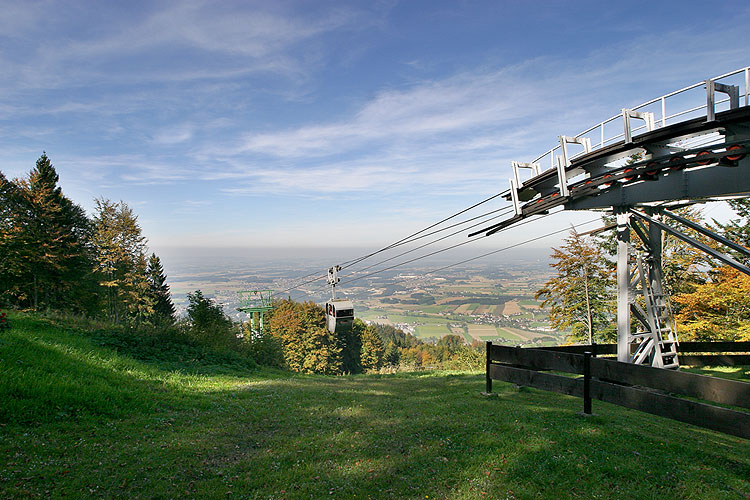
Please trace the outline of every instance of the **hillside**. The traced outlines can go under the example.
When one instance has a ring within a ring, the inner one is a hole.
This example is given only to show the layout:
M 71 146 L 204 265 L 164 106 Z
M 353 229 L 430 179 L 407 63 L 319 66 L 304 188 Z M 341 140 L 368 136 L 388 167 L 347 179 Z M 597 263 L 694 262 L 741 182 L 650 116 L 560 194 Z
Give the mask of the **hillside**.
M 493 384 L 500 397 L 482 398 L 483 374 L 438 372 L 340 377 L 304 376 L 258 368 L 229 355 L 176 346 L 162 354 L 159 341 L 145 348 L 102 330 L 89 329 L 33 317 L 13 315 L 13 329 L 0 334 L 0 498 L 355 498 L 472 499 L 495 498 L 675 498 L 746 499 L 750 497 L 750 442 L 595 401 L 595 418 L 580 417 L 581 400 L 497 383 Z

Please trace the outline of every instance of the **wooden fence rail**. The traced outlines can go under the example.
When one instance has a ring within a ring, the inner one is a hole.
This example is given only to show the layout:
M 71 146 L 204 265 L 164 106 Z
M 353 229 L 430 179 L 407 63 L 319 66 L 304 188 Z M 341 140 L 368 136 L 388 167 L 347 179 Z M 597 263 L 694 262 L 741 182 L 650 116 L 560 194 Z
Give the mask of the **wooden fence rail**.
M 750 365 L 750 342 L 680 342 L 677 348 L 680 364 L 691 366 L 705 366 L 709 365 L 722 366 Z M 617 344 L 595 344 L 593 345 L 576 345 L 536 348 L 537 349 L 580 354 L 591 352 L 594 356 L 605 355 L 617 355 Z
M 596 399 L 745 438 L 750 440 L 750 413 L 712 405 L 707 402 L 750 409 L 750 383 L 620 362 L 609 359 L 593 357 L 591 353 L 578 354 L 557 349 L 531 349 L 501 346 L 487 342 L 486 375 L 486 393 L 492 393 L 492 380 L 498 380 L 584 398 L 584 413 L 591 414 L 591 399 Z M 579 379 L 545 372 L 554 371 L 583 375 Z M 609 347 L 596 352 L 602 355 Z M 700 399 L 705 402 L 695 401 L 684 397 Z M 721 349 L 725 352 L 737 352 L 730 349 Z

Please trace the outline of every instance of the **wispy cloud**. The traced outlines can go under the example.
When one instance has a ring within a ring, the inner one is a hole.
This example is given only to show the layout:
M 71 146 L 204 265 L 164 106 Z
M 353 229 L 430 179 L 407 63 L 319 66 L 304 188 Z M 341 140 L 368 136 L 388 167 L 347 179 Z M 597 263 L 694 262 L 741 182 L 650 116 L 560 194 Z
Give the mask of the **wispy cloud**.
M 144 13 L 137 11 L 108 12 L 104 7 L 90 4 L 69 6 L 53 3 L 40 7 L 38 3 L 19 2 L 4 6 L 4 14 L 0 14 L 0 26 L 9 27 L 2 32 L 15 46 L 26 45 L 20 58 L 0 49 L 4 71 L 0 81 L 27 88 L 63 88 L 70 85 L 85 86 L 105 82 L 118 84 L 205 79 L 221 80 L 261 72 L 296 78 L 303 77 L 308 71 L 310 52 L 294 51 L 300 44 L 335 30 L 356 28 L 366 24 L 366 19 L 355 8 L 317 9 L 301 14 L 279 4 L 221 4 L 196 0 L 188 0 L 165 4 L 151 4 L 153 9 Z M 81 23 L 81 29 L 74 37 L 56 38 L 55 33 L 62 25 Z M 91 29 L 98 24 L 106 25 L 107 29 Z M 53 36 L 41 36 L 40 27 Z M 81 16 L 76 22 L 70 11 Z M 42 16 L 48 22 L 38 23 Z

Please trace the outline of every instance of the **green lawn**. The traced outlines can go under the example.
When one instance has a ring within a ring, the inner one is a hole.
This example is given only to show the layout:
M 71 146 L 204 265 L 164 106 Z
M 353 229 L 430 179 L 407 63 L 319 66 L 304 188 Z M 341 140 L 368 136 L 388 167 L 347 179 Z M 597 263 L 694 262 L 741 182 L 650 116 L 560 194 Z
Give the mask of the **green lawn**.
M 442 337 L 443 335 L 447 335 L 451 333 L 445 324 L 440 325 L 436 324 L 430 325 L 423 325 L 417 326 L 415 330 L 417 337 Z
M 524 340 L 527 338 L 519 335 L 509 328 L 497 327 L 497 332 L 499 336 L 511 340 Z
M 594 401 L 595 417 L 583 418 L 581 399 L 494 382 L 494 397 L 482 397 L 483 373 L 422 372 L 405 374 L 333 377 L 302 376 L 256 368 L 235 359 L 176 353 L 168 360 L 139 360 L 100 346 L 107 333 L 91 334 L 41 321 L 14 317 L 14 330 L 0 334 L 0 498 L 111 498 L 376 499 L 647 499 L 658 498 L 747 500 L 750 489 L 750 441 Z

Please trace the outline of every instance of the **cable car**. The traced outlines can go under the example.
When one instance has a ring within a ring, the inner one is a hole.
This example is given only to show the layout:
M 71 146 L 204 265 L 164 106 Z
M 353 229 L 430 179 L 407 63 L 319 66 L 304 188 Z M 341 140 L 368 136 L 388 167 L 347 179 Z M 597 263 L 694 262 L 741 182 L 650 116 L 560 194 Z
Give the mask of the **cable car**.
M 342 268 L 337 265 L 328 269 L 328 284 L 331 286 L 332 296 L 331 300 L 327 301 L 325 306 L 326 322 L 327 329 L 332 333 L 339 331 L 351 329 L 354 317 L 354 310 L 352 302 L 347 299 L 335 299 L 335 287 L 339 280 L 337 273 Z
M 351 301 L 343 299 L 333 299 L 326 302 L 325 308 L 326 314 L 326 324 L 329 331 L 333 333 L 333 332 L 351 329 L 354 317 L 354 309 Z

